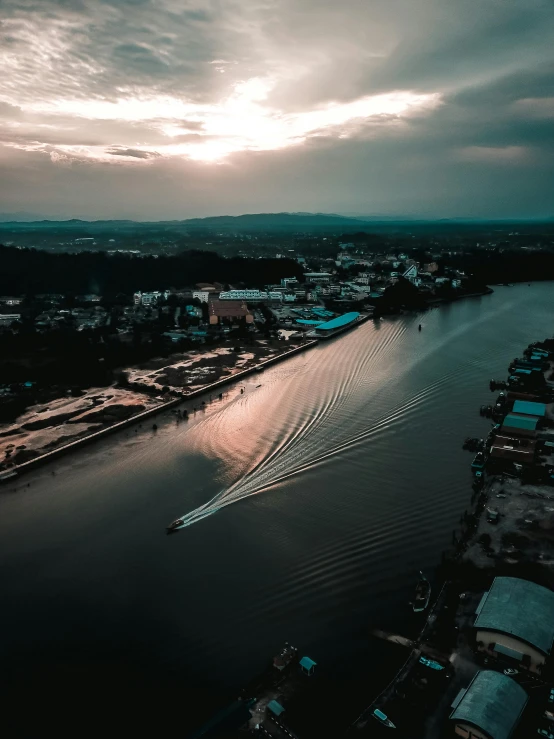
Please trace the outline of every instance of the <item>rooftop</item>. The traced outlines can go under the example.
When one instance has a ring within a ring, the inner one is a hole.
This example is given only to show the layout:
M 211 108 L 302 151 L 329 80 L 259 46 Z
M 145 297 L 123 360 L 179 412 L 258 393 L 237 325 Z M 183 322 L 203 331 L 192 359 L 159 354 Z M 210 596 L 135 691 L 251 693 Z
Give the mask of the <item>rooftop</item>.
M 527 415 L 543 417 L 546 415 L 546 405 L 542 403 L 532 402 L 528 401 L 516 400 L 513 407 L 513 412 Z
M 529 697 L 523 688 L 511 678 L 498 672 L 486 670 L 478 672 L 463 695 L 458 698 L 450 719 L 457 722 L 467 723 L 479 729 L 492 739 L 509 739 L 518 722 Z
M 503 425 L 509 427 L 527 430 L 531 431 L 536 429 L 538 419 L 534 416 L 530 416 L 514 413 L 510 413 L 505 417 Z
M 360 314 L 357 312 L 351 312 L 344 314 L 319 325 L 317 328 L 318 331 L 328 331 L 340 328 L 347 325 L 352 322 L 358 318 Z
M 246 305 L 243 301 L 227 301 L 212 300 L 208 304 L 210 315 L 215 315 L 219 317 L 240 317 L 248 315 L 249 311 Z
M 474 628 L 491 630 L 514 636 L 546 654 L 550 653 L 554 639 L 554 592 L 544 587 L 523 579 L 508 577 L 496 577 L 485 599 L 474 623 Z

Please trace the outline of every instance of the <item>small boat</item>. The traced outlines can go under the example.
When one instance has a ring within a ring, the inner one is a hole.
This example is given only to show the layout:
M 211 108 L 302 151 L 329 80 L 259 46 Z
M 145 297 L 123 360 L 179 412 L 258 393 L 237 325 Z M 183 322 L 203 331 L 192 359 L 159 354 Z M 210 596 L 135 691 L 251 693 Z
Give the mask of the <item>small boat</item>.
M 183 525 L 185 524 L 184 519 L 180 518 L 178 518 L 167 526 L 166 529 L 168 533 L 170 533 L 177 530 Z
M 418 582 L 416 586 L 414 602 L 412 603 L 413 611 L 416 613 L 422 612 L 428 607 L 431 591 L 431 586 L 429 582 L 420 570 L 419 576 L 420 575 Z
M 378 721 L 384 726 L 390 728 L 396 728 L 395 724 L 389 719 L 387 715 L 378 709 L 374 709 L 371 715 L 374 718 Z
M 419 324 L 418 329 L 420 331 L 422 330 L 422 326 L 423 325 Z

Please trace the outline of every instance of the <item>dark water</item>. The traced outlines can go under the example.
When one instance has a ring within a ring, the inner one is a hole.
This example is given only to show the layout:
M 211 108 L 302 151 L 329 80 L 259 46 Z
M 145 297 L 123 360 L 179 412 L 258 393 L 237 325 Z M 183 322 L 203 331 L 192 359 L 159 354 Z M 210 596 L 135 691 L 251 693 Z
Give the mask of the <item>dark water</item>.
M 554 287 L 547 283 L 496 289 L 495 295 L 455 303 L 419 316 L 370 323 L 250 379 L 242 396 L 233 391 L 187 424 L 162 416 L 156 434 L 147 426 L 115 436 L 23 479 L 0 494 L 0 688 L 10 737 L 37 736 L 37 729 L 56 729 L 59 735 L 79 735 L 159 729 L 185 731 L 199 722 L 263 666 L 286 638 L 315 659 L 326 686 L 352 681 L 351 699 L 335 711 L 347 725 L 403 656 L 402 649 L 370 640 L 369 627 L 409 629 L 411 614 L 408 606 L 418 569 L 432 572 L 471 496 L 468 454 L 461 451 L 463 437 L 485 433 L 489 423 L 478 416 L 479 404 L 492 400 L 487 380 L 505 376 L 508 363 L 528 342 L 553 334 Z M 190 526 L 167 538 L 163 529 L 170 520 L 187 513 Z

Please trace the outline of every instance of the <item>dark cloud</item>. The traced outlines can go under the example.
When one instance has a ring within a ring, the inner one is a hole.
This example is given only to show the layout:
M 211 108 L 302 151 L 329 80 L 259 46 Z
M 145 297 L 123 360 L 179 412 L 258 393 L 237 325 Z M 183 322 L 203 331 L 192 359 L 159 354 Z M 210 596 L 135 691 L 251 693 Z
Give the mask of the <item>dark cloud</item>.
M 264 0 L 197 0 L 192 4 L 176 0 L 3 0 L 0 25 L 0 196 L 4 209 L 19 211 L 23 204 L 36 211 L 94 216 L 167 217 L 262 210 L 316 210 L 447 215 L 548 215 L 554 198 L 554 16 L 551 0 Z M 403 109 L 370 98 L 399 92 L 409 96 Z
M 149 159 L 156 158 L 160 156 L 157 152 L 132 149 L 124 149 L 115 148 L 107 150 L 108 154 L 116 156 L 129 157 L 140 159 Z

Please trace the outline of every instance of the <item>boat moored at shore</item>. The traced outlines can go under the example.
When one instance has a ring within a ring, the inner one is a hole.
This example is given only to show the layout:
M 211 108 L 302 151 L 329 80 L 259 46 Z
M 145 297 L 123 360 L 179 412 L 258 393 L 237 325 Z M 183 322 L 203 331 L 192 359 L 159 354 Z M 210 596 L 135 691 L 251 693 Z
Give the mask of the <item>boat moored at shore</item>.
M 428 580 L 420 570 L 419 575 L 419 579 L 416 587 L 414 600 L 412 604 L 414 613 L 419 613 L 425 611 L 429 603 L 431 592 L 431 586 Z

